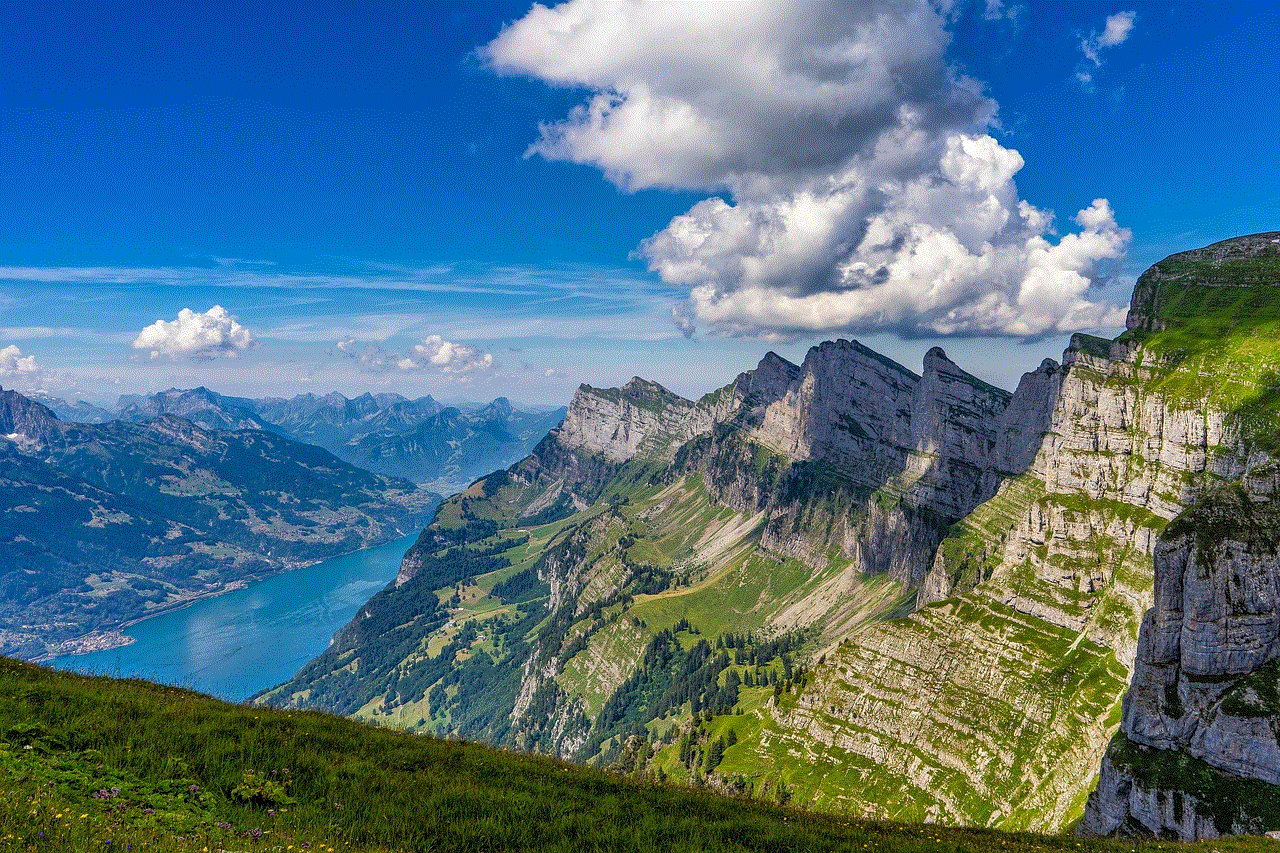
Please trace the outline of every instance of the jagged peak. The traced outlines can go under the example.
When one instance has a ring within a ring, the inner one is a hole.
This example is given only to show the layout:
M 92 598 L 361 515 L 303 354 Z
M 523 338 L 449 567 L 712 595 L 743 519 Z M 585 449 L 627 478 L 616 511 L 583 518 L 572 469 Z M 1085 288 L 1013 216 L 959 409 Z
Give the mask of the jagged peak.
M 837 339 L 833 341 L 827 341 L 809 349 L 802 369 L 809 369 L 822 362 L 851 353 L 875 362 L 905 377 L 909 377 L 912 382 L 918 382 L 921 377 L 913 371 L 890 358 L 862 344 L 856 340 Z
M 1008 401 L 1013 395 L 1006 390 L 999 388 L 975 376 L 962 368 L 950 359 L 940 346 L 934 346 L 927 351 L 923 360 L 923 372 L 925 376 L 932 374 L 943 374 L 953 380 L 962 381 L 991 396 Z
M 485 417 L 490 417 L 495 416 L 504 418 L 508 417 L 513 413 L 514 409 L 508 398 L 504 396 L 500 396 L 479 410 L 478 414 Z
M 625 399 L 644 401 L 666 405 L 693 406 L 692 402 L 673 392 L 656 382 L 636 376 L 619 388 L 598 388 L 585 384 L 580 385 L 571 404 L 571 410 L 584 395 L 619 402 Z
M 798 370 L 799 366 L 772 351 L 768 351 L 761 359 L 757 366 L 756 371 L 776 371 L 780 370 L 788 372 Z
M 48 407 L 17 391 L 0 388 L 0 431 L 6 433 L 15 432 L 15 424 L 20 425 L 24 422 L 61 422 L 56 414 Z

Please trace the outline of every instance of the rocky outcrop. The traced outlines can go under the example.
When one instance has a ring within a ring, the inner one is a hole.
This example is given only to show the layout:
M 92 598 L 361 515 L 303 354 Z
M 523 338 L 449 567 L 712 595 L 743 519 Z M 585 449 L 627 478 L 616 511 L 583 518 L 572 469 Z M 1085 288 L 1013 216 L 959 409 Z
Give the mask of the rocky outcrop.
M 1222 487 L 1170 524 L 1155 551 L 1155 604 L 1144 618 L 1129 691 L 1125 698 L 1122 729 L 1104 761 L 1098 788 L 1092 795 L 1080 830 L 1098 835 L 1118 831 L 1175 834 L 1184 841 L 1277 828 L 1280 817 L 1280 692 L 1280 542 L 1280 513 L 1276 466 L 1268 459 L 1261 471 L 1251 469 L 1240 483 Z M 1272 809 L 1257 809 L 1240 790 L 1272 785 Z M 1213 786 L 1202 785 L 1204 776 L 1217 777 Z M 1184 801 L 1175 812 L 1169 804 Z
M 771 748 L 842 757 L 847 787 L 828 786 L 825 803 L 872 816 L 948 820 L 1048 829 L 1072 824 L 1080 813 L 1080 791 L 1093 780 L 1113 732 L 1144 612 L 1152 602 L 1153 550 L 1166 523 L 1220 482 L 1247 477 L 1256 495 L 1273 456 L 1266 448 L 1270 371 L 1266 358 L 1247 363 L 1216 339 L 1202 353 L 1188 349 L 1188 335 L 1168 345 L 1158 338 L 1127 335 L 1113 341 L 1076 334 L 1059 365 L 1049 360 L 1027 376 L 997 422 L 996 455 L 1007 469 L 993 496 L 962 517 L 940 544 L 917 597 L 921 607 L 907 619 L 871 626 L 830 653 L 796 706 L 775 709 Z M 1267 725 L 1230 722 L 1228 701 L 1186 747 L 1187 760 L 1214 752 L 1213 773 L 1271 761 Z M 1251 603 L 1209 608 L 1216 616 L 1195 639 L 1271 628 L 1261 596 Z M 1185 815 L 1190 827 L 1212 794 L 1180 791 L 1176 802 L 1150 788 L 1124 783 L 1168 814 Z M 1234 364 L 1232 393 L 1246 405 L 1234 410 L 1216 378 L 1224 363 Z M 1210 692 L 1194 702 L 1185 696 L 1179 715 L 1224 698 Z M 1010 779 L 1035 780 L 1031 792 L 1010 793 Z M 1165 681 L 1154 681 L 1150 702 L 1166 702 Z M 1175 831 L 1152 811 L 1148 831 Z M 1160 731 L 1174 730 L 1179 719 L 1150 719 Z M 894 806 L 869 791 L 900 791 Z M 1163 303 L 1140 309 L 1160 318 L 1170 313 Z M 1252 354 L 1268 352 L 1250 336 L 1243 345 Z M 1262 636 L 1251 636 L 1250 648 L 1271 648 Z M 1224 831 L 1243 825 L 1216 816 Z M 1236 611 L 1237 622 L 1216 618 Z
M 1207 476 L 1179 496 L 1190 506 L 1165 528 L 1154 550 L 1154 602 L 1142 622 L 1120 731 L 1109 746 L 1080 828 L 1083 833 L 1159 834 L 1188 840 L 1280 828 L 1280 502 L 1280 448 L 1275 444 L 1280 353 L 1274 345 L 1274 307 L 1280 295 L 1280 231 L 1231 240 L 1164 259 L 1140 278 L 1134 294 L 1126 343 L 1149 353 L 1156 367 L 1175 377 L 1195 377 L 1163 384 L 1185 394 L 1188 387 L 1203 395 L 1202 405 L 1175 412 L 1165 423 L 1184 440 L 1167 458 L 1175 464 L 1203 466 Z M 1136 478 L 1135 488 L 1169 499 L 1169 483 Z
M 641 455 L 669 461 L 678 446 L 697 434 L 709 429 L 712 421 L 710 412 L 654 383 L 637 377 L 618 389 L 595 389 L 585 385 L 579 388 L 557 433 L 557 441 L 565 448 L 600 457 L 611 463 L 619 463 Z
M 1280 262 L 1280 232 L 1268 232 L 1229 239 L 1208 246 L 1171 255 L 1150 268 L 1136 282 L 1126 323 L 1128 330 L 1143 332 L 1160 332 L 1194 315 L 1199 299 L 1184 305 L 1188 288 L 1246 288 L 1261 285 L 1270 287 L 1277 283 L 1276 269 Z

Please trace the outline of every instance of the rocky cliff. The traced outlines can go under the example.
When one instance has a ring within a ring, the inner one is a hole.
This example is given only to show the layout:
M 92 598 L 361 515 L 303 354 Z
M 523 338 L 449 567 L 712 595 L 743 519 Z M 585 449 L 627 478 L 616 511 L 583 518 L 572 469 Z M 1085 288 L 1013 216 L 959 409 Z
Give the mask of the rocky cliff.
M 1169 258 L 1138 281 L 1129 328 L 1148 335 L 1147 349 L 1209 369 L 1215 387 L 1204 418 L 1217 424 L 1219 442 L 1209 447 L 1215 484 L 1196 496 L 1195 503 L 1167 526 L 1155 547 L 1155 603 L 1143 619 L 1120 731 L 1110 745 L 1081 827 L 1082 832 L 1156 834 L 1191 840 L 1280 827 L 1280 692 L 1280 515 L 1276 418 L 1278 357 L 1273 323 L 1280 286 L 1280 232 L 1238 239 Z M 1209 326 L 1216 334 L 1188 344 L 1184 337 L 1169 339 L 1189 323 Z M 1194 313 L 1185 302 L 1187 286 L 1202 300 Z

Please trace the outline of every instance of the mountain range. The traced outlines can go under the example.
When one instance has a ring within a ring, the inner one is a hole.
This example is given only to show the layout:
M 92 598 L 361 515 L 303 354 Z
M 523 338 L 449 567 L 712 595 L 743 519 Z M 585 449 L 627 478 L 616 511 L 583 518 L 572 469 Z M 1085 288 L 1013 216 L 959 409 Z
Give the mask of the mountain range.
M 139 424 L 117 419 L 99 425 L 61 422 L 49 409 L 13 391 L 0 391 L 0 601 L 0 653 L 30 658 L 119 644 L 118 629 L 131 621 L 239 586 L 253 578 L 391 540 L 423 524 L 440 498 L 407 480 L 367 472 L 345 463 L 324 450 L 263 431 L 206 429 L 168 413 Z
M 67 419 L 97 422 L 115 419 L 141 423 L 166 414 L 183 418 L 207 429 L 258 429 L 322 447 L 348 463 L 372 472 L 410 479 L 444 493 L 456 491 L 493 470 L 507 466 L 528 454 L 540 439 L 564 418 L 565 407 L 520 411 L 502 396 L 483 406 L 444 406 L 429 396 L 411 400 L 395 393 L 363 394 L 351 399 L 335 392 L 322 396 L 307 393 L 290 398 L 247 398 L 224 395 L 201 387 L 187 390 L 171 389 L 153 394 L 121 396 L 115 412 L 107 412 L 79 401 L 73 404 L 47 397 L 45 403 Z
M 424 732 L 471 738 L 605 766 L 866 817 L 1023 829 L 1150 834 L 1191 839 L 1280 828 L 1280 523 L 1271 504 L 1280 486 L 1280 232 L 1239 238 L 1166 258 L 1138 278 L 1124 333 L 1112 340 L 1076 334 L 1060 362 L 1047 359 L 1010 394 L 976 379 L 934 348 L 917 373 L 849 340 L 822 344 L 797 366 L 773 354 L 717 391 L 693 402 L 638 377 L 620 389 L 579 388 L 564 420 L 526 458 L 445 501 L 402 563 L 397 581 L 367 603 L 324 653 L 259 701 L 327 710 Z

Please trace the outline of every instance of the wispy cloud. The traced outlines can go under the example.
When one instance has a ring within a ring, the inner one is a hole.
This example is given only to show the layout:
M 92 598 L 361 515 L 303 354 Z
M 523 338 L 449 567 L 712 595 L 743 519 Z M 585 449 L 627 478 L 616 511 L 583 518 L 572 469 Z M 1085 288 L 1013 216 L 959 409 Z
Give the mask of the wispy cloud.
M 1135 11 L 1121 11 L 1107 17 L 1102 32 L 1096 31 L 1080 40 L 1081 49 L 1087 62 L 1078 68 L 1076 74 L 1077 80 L 1086 87 L 1091 87 L 1094 77 L 1094 71 L 1103 65 L 1101 51 L 1105 48 L 1114 47 L 1126 41 L 1133 29 L 1137 16 Z M 1087 63 L 1093 63 L 1091 68 Z
M 18 326 L 14 327 L 0 327 L 0 339 L 19 340 L 25 340 L 51 338 L 75 338 L 98 337 L 99 333 L 94 329 L 71 327 L 31 326 Z

